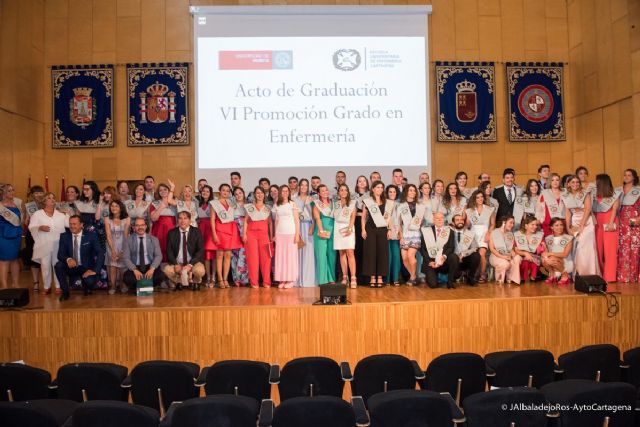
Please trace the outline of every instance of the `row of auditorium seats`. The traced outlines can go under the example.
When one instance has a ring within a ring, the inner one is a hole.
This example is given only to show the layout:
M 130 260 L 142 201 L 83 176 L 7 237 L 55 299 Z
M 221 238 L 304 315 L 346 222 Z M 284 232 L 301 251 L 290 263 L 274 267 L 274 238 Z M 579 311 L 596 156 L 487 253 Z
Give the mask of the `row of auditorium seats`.
M 481 414 L 481 408 L 512 408 L 513 403 L 554 402 L 589 397 L 594 402 L 625 404 L 628 410 L 592 412 L 558 411 L 552 408 L 541 411 L 497 411 L 507 419 L 522 419 L 514 426 L 558 423 L 573 412 L 575 417 L 590 415 L 589 422 L 600 419 L 599 427 L 606 421 L 610 427 L 634 425 L 625 423 L 633 419 L 640 386 L 640 347 L 625 352 L 621 363 L 618 347 L 606 344 L 586 347 L 561 355 L 556 364 L 551 353 L 544 350 L 533 350 L 490 353 L 483 358 L 473 353 L 453 353 L 440 356 L 432 361 L 424 373 L 416 362 L 399 355 L 372 355 L 358 362 L 352 376 L 349 364 L 320 357 L 294 359 L 280 370 L 279 366 L 249 361 L 222 361 L 201 370 L 198 365 L 186 362 L 153 361 L 140 363 L 128 374 L 127 367 L 111 364 L 83 363 L 66 365 L 60 368 L 53 382 L 48 372 L 21 364 L 0 364 L 0 390 L 7 390 L 3 398 L 15 402 L 3 404 L 2 411 L 32 409 L 58 405 L 71 421 L 79 410 L 98 414 L 118 400 L 129 409 L 163 420 L 163 425 L 227 425 L 198 423 L 198 419 L 206 420 L 226 405 L 239 408 L 252 406 L 255 410 L 246 412 L 255 424 L 259 414 L 261 425 L 311 425 L 310 418 L 322 419 L 323 413 L 350 413 L 354 419 L 340 425 L 367 425 L 370 416 L 371 425 L 410 425 L 397 420 L 420 413 L 429 420 L 429 426 L 460 424 L 483 426 L 500 425 L 479 421 L 496 415 L 496 411 Z M 341 399 L 345 382 L 350 382 L 353 407 Z M 271 398 L 271 384 L 277 384 L 281 403 L 275 410 Z M 297 415 L 309 418 L 302 424 L 288 424 L 285 420 Z M 399 414 L 386 418 L 382 414 L 392 414 L 397 406 Z M 72 425 L 100 426 L 108 424 L 85 423 Z M 179 421 L 188 415 L 196 418 L 188 422 Z M 485 392 L 488 385 L 502 390 Z M 198 399 L 202 387 L 207 397 Z M 134 405 L 128 405 L 129 391 Z M 327 405 L 339 405 L 329 412 Z M 387 409 L 376 412 L 380 404 Z M 46 397 L 58 397 L 47 403 Z M 17 401 L 29 401 L 18 406 Z M 423 391 L 415 390 L 417 383 Z M 237 422 L 228 425 L 245 425 Z

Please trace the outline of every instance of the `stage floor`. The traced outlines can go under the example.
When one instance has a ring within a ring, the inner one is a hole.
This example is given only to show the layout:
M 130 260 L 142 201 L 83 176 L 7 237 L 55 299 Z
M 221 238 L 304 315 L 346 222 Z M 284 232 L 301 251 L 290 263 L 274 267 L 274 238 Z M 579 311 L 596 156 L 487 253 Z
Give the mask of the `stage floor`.
M 162 289 L 156 292 L 150 297 L 137 297 L 132 294 L 122 294 L 108 295 L 105 289 L 94 291 L 92 295 L 86 296 L 80 291 L 73 291 L 69 300 L 60 303 L 56 294 L 45 295 L 41 292 L 30 292 L 30 303 L 26 310 L 45 311 L 70 310 L 124 309 L 148 309 L 269 306 L 292 306 L 309 305 L 319 300 L 320 288 L 302 288 L 280 289 L 276 287 L 255 289 L 231 287 L 227 289 L 203 288 L 199 291 L 184 290 L 177 292 Z M 347 298 L 352 305 L 385 303 L 389 304 L 434 301 L 451 301 L 489 299 L 540 298 L 567 297 L 586 298 L 590 296 L 575 291 L 572 286 L 547 285 L 541 282 L 518 285 L 499 285 L 495 283 L 482 284 L 476 287 L 460 284 L 454 289 L 432 289 L 424 285 L 413 287 L 402 285 L 397 287 L 371 288 L 364 286 L 347 290 Z M 614 284 L 609 286 L 609 291 L 618 292 L 622 295 L 640 295 L 640 284 Z

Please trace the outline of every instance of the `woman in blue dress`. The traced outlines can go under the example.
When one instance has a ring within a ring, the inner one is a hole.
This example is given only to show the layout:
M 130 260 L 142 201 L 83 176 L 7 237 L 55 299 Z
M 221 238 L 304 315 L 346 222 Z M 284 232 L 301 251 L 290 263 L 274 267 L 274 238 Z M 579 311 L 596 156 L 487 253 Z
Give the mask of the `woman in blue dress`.
M 14 199 L 15 190 L 12 185 L 6 184 L 0 188 L 0 288 L 8 288 L 8 274 L 10 269 L 12 278 L 12 287 L 18 287 L 20 268 L 18 259 L 22 238 L 22 215 L 20 207 L 21 203 L 19 199 Z

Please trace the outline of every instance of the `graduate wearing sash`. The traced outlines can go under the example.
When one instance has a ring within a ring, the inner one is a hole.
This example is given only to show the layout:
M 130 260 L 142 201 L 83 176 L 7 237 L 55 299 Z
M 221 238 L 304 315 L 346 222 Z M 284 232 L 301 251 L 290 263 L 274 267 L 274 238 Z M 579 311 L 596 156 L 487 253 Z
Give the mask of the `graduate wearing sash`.
M 235 206 L 230 200 L 231 192 L 231 188 L 228 184 L 224 183 L 219 186 L 219 198 L 215 200 L 211 201 L 211 217 L 212 237 L 216 251 L 216 268 L 217 282 L 220 289 L 229 287 L 228 279 L 231 263 L 231 250 L 243 247 L 238 228 L 235 222 Z
M 520 265 L 522 258 L 514 250 L 514 243 L 515 239 L 512 231 L 515 223 L 513 216 L 503 217 L 502 224 L 499 228 L 494 229 L 490 234 L 489 248 L 491 252 L 489 261 L 495 270 L 495 277 L 498 284 L 508 283 L 512 282 L 516 284 L 520 284 Z
M 266 196 L 265 192 L 261 187 L 257 186 L 252 194 L 254 202 L 245 204 L 245 208 L 247 215 L 244 229 L 242 239 L 245 244 L 245 254 L 247 263 L 250 287 L 254 288 L 258 288 L 260 274 L 262 277 L 264 288 L 270 288 L 271 284 L 271 266 L 272 252 L 271 243 L 273 239 L 273 229 L 272 224 L 271 211 L 269 207 L 265 205 L 265 200 Z
M 279 189 L 279 197 L 275 205 L 272 210 L 276 214 L 274 239 L 275 243 L 275 259 L 274 280 L 279 282 L 278 288 L 292 288 L 298 279 L 298 257 L 299 227 L 299 215 L 296 204 L 291 199 L 291 193 L 288 185 L 282 185 Z
M 542 255 L 542 265 L 546 268 L 549 273 L 549 277 L 545 280 L 545 284 L 550 284 L 557 283 L 561 285 L 565 285 L 570 283 L 569 275 L 573 273 L 574 267 L 571 255 L 573 247 L 573 237 L 565 233 L 564 219 L 556 218 L 551 221 L 552 234 L 545 237 L 545 242 L 546 250 Z
M 408 184 L 402 194 L 400 203 L 396 209 L 398 215 L 400 226 L 399 239 L 400 237 L 400 248 L 403 264 L 406 269 L 409 273 L 408 285 L 413 286 L 417 284 L 417 277 L 418 269 L 417 254 L 421 247 L 421 230 L 422 226 L 428 226 L 432 224 L 425 224 L 425 215 L 430 204 L 430 199 L 425 200 L 428 203 L 417 203 L 417 188 L 412 184 Z M 432 214 L 429 222 L 432 222 Z
M 176 208 L 177 214 L 184 211 L 189 212 L 191 216 L 191 222 L 190 226 L 194 227 L 198 227 L 198 203 L 194 195 L 194 191 L 192 185 L 185 185 L 181 195 L 182 197 L 176 201 Z
M 487 279 L 486 271 L 487 269 L 487 257 L 488 245 L 490 233 L 494 230 L 496 221 L 495 214 L 496 209 L 490 206 L 485 203 L 486 196 L 481 190 L 477 190 L 471 195 L 469 208 L 466 211 L 466 216 L 467 226 L 475 236 L 476 244 L 478 248 L 480 265 L 479 278 L 479 283 L 485 283 Z
M 478 282 L 476 279 L 478 268 L 481 263 L 481 256 L 478 250 L 478 246 L 475 233 L 471 230 L 466 229 L 466 221 L 464 215 L 456 215 L 453 219 L 453 227 L 455 246 L 455 255 L 458 255 L 459 263 L 458 271 L 455 276 L 456 282 L 463 274 L 470 286 L 475 286 Z
M 425 211 L 422 226 L 429 226 L 433 225 L 433 214 L 434 210 L 431 195 L 431 184 L 427 181 L 421 183 L 419 187 L 420 196 L 419 201 L 420 204 L 424 205 Z M 422 261 L 423 261 L 421 252 L 417 249 L 416 256 L 416 264 L 417 284 L 425 284 L 426 282 L 424 274 L 422 271 Z
M 445 224 L 449 225 L 452 221 L 454 215 L 464 214 L 467 202 L 466 198 L 462 196 L 460 192 L 456 183 L 451 183 L 447 185 L 445 193 L 443 197 L 443 204 L 445 211 Z
M 388 242 L 389 250 L 389 275 L 386 279 L 386 282 L 395 286 L 399 286 L 399 277 L 402 264 L 401 259 L 401 252 L 399 240 L 401 235 L 400 230 L 400 218 L 397 200 L 399 191 L 398 187 L 394 185 L 388 185 L 385 191 L 387 199 L 396 202 L 390 216 L 390 230 Z M 411 183 L 404 186 L 403 194 L 409 187 L 413 187 L 413 192 L 417 194 L 417 190 Z
M 76 202 L 78 201 L 79 193 L 79 189 L 75 186 L 71 185 L 66 187 L 65 194 L 65 201 L 58 202 L 55 208 L 62 213 L 70 216 L 75 215 L 79 215 L 79 212 L 76 207 Z
M 593 200 L 593 210 L 596 220 L 595 231 L 596 243 L 599 265 L 603 278 L 608 282 L 615 282 L 617 274 L 618 230 L 618 213 L 620 202 L 620 192 L 614 189 L 611 179 L 608 174 L 598 174 L 596 177 L 596 189 Z
M 246 251 L 243 244 L 240 248 L 232 249 L 231 268 L 232 277 L 236 287 L 249 285 L 248 268 L 246 261 Z M 245 193 L 241 187 L 235 187 L 233 191 L 234 205 L 234 220 L 239 232 L 239 236 L 243 235 L 246 222 Z
M 538 274 L 538 270 L 541 264 L 541 254 L 545 251 L 544 236 L 542 231 L 538 231 L 538 220 L 534 217 L 525 217 L 519 230 L 514 233 L 514 238 L 516 243 L 515 252 L 523 258 L 520 264 L 520 275 L 522 280 L 535 281 Z
M 537 208 L 537 204 L 540 197 L 540 185 L 538 181 L 530 178 L 527 183 L 525 190 L 521 195 L 516 197 L 513 213 L 516 225 L 516 228 L 519 228 L 525 216 L 536 216 L 539 221 L 543 221 L 544 217 Z
M 336 254 L 333 248 L 333 233 L 334 225 L 333 210 L 334 206 L 329 197 L 329 192 L 326 185 L 320 184 L 317 188 L 319 197 L 312 202 L 313 208 L 313 214 L 315 222 L 314 233 L 314 249 L 316 277 L 316 282 L 320 285 L 335 283 L 336 258 Z
M 441 212 L 445 214 L 447 211 L 444 205 L 444 182 L 438 179 L 433 182 L 431 200 L 431 209 L 432 213 Z
M 572 176 L 568 179 L 567 190 L 562 196 L 565 207 L 565 215 L 570 232 L 574 237 L 574 260 L 576 272 L 581 275 L 589 275 L 600 274 L 595 237 L 595 229 L 592 214 L 592 197 L 590 192 L 583 190 L 577 176 Z
M 334 205 L 334 221 L 333 240 L 334 250 L 338 250 L 341 270 L 343 276 L 341 284 L 345 285 L 349 284 L 351 288 L 357 288 L 357 279 L 354 253 L 355 245 L 355 235 L 354 224 L 356 216 L 356 212 L 355 201 L 351 199 L 349 188 L 346 184 L 339 184 L 337 191 L 337 199 Z M 352 275 L 349 281 L 349 271 Z
M 358 283 L 366 283 L 367 279 L 362 273 L 362 267 L 363 249 L 364 241 L 362 237 L 362 223 L 361 218 L 364 205 L 363 199 L 369 197 L 369 181 L 363 174 L 356 179 L 355 195 L 354 199 L 356 203 L 356 219 L 354 225 L 356 244 L 354 254 L 355 254 L 357 279 Z
M 297 285 L 301 287 L 313 287 L 316 283 L 313 232 L 314 232 L 313 213 L 313 209 L 311 205 L 311 198 L 309 195 L 309 181 L 303 178 L 298 183 L 298 193 L 293 199 L 298 208 L 300 223 L 300 237 L 303 244 L 298 250 L 299 275 Z
M 623 185 L 620 190 L 621 196 L 619 218 L 619 235 L 618 258 L 617 281 L 623 283 L 636 282 L 640 281 L 640 181 L 637 172 L 633 169 L 628 169 L 624 171 L 623 180 Z
M 447 273 L 447 289 L 455 288 L 454 282 L 459 269 L 459 258 L 455 253 L 455 247 L 454 232 L 449 226 L 445 225 L 444 213 L 438 212 L 433 215 L 434 225 L 430 227 L 422 227 L 421 231 L 422 237 L 421 252 L 424 259 L 422 269 L 425 274 L 427 284 L 430 288 L 434 288 L 438 287 L 438 282 L 437 273 Z
M 12 282 L 12 287 L 18 287 L 18 283 L 20 271 L 20 265 L 18 259 L 22 238 L 22 216 L 19 199 L 14 198 L 15 191 L 13 185 L 7 184 L 0 188 L 0 288 L 9 288 L 7 283 L 9 270 L 11 270 Z
M 173 189 L 162 183 L 158 185 L 158 200 L 154 200 L 149 208 L 149 215 L 152 222 L 151 235 L 158 238 L 163 256 L 163 262 L 168 262 L 166 250 L 167 246 L 167 238 L 169 231 L 175 228 L 177 215 L 176 208 L 176 202 L 173 196 Z
M 210 203 L 213 199 L 213 191 L 212 187 L 206 184 L 201 187 L 199 196 L 197 200 L 198 202 L 197 212 L 198 218 L 198 227 L 202 235 L 205 253 L 204 254 L 204 262 L 206 274 L 206 278 L 205 282 L 206 286 L 210 288 L 214 286 L 214 278 L 212 272 L 215 271 L 215 246 L 212 239 L 211 216 L 211 207 Z
M 536 217 L 540 220 L 544 235 L 548 237 L 552 232 L 550 225 L 552 218 L 565 218 L 565 211 L 566 211 L 562 197 L 563 191 L 561 187 L 561 177 L 557 174 L 553 173 L 550 177 L 548 183 L 549 188 L 542 190 L 536 207 Z
M 363 269 L 363 274 L 370 277 L 370 287 L 382 287 L 384 284 L 383 280 L 389 273 L 389 254 L 388 237 L 390 229 L 390 215 L 393 209 L 394 201 L 387 202 L 384 192 L 384 184 L 380 181 L 374 181 L 372 185 L 369 198 L 364 199 L 364 206 L 362 219 L 363 225 L 362 236 L 364 240 Z
M 133 198 L 129 200 L 123 202 L 127 210 L 127 213 L 131 219 L 131 223 L 134 224 L 135 223 L 135 219 L 139 217 L 145 219 L 145 222 L 148 218 L 148 211 L 151 204 L 145 200 L 145 196 L 144 187 L 142 184 L 135 185 Z
M 467 172 L 461 171 L 456 174 L 455 178 L 455 182 L 458 187 L 459 193 L 468 200 L 472 194 L 477 188 L 471 188 L 467 187 L 468 179 Z

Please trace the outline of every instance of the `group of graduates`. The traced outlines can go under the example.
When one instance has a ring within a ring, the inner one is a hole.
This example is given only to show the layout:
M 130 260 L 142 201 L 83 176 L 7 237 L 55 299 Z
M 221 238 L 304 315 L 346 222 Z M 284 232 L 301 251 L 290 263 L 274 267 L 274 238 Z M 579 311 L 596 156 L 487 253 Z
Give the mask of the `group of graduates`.
M 353 189 L 348 186 L 345 172 L 337 171 L 335 185 L 327 186 L 316 175 L 309 179 L 292 177 L 283 185 L 274 185 L 265 177 L 246 195 L 239 172 L 232 172 L 229 183 L 220 184 L 216 191 L 202 178 L 195 189 L 187 184 L 176 197 L 173 181 L 157 184 L 150 175 L 130 190 L 126 180 L 100 190 L 94 181 L 85 181 L 81 189 L 68 185 L 63 202 L 37 185 L 30 189 L 27 202 L 23 204 L 9 183 L 0 187 L 0 287 L 7 287 L 9 271 L 15 287 L 18 283 L 20 250 L 25 264 L 32 268 L 34 290 L 59 294 L 62 301 L 68 299 L 70 286 L 81 283 L 86 295 L 102 283 L 110 294 L 135 288 L 140 280 L 153 281 L 154 285 L 173 289 L 240 286 L 285 288 L 340 283 L 351 286 L 420 285 L 452 288 L 464 281 L 473 286 L 493 280 L 500 284 L 543 280 L 547 283 L 568 284 L 576 274 L 602 274 L 607 281 L 636 282 L 640 279 L 640 226 L 640 190 L 637 172 L 631 168 L 623 172 L 622 186 L 615 189 L 609 176 L 601 173 L 590 183 L 587 168 L 579 167 L 574 174 L 559 176 L 547 165 L 541 165 L 537 177 L 519 186 L 513 169 L 504 169 L 501 185 L 493 187 L 488 174 L 479 174 L 477 186 L 471 187 L 467 174 L 461 170 L 450 183 L 420 173 L 417 184 L 408 182 L 401 169 L 394 169 L 389 185 L 384 184 L 379 173 L 357 177 Z

